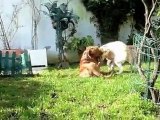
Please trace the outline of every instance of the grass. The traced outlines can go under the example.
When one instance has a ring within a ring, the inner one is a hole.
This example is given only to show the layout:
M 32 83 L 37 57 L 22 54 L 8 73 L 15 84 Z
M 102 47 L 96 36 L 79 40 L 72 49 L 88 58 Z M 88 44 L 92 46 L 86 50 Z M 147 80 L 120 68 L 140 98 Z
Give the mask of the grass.
M 30 77 L 1 78 L 0 83 L 0 119 L 5 120 L 69 120 L 153 120 L 158 119 L 157 115 L 159 111 L 157 106 L 152 103 L 151 101 L 143 99 L 140 94 L 144 89 L 144 85 L 138 74 L 129 71 L 128 72 L 129 68 L 126 64 L 123 74 L 117 75 L 107 79 L 101 77 L 89 78 L 82 78 L 78 77 L 78 65 L 73 65 L 68 69 L 62 69 L 58 70 L 53 67 L 44 70 L 40 76 Z M 158 79 L 156 86 L 160 89 L 160 82 Z M 102 67 L 102 71 L 106 71 L 106 67 Z

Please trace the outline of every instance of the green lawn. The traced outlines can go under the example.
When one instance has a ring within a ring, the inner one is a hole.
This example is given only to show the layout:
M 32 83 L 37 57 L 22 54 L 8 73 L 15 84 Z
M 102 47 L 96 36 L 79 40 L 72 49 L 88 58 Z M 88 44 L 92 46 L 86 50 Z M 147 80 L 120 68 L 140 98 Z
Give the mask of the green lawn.
M 82 78 L 78 77 L 78 65 L 74 65 L 68 69 L 64 69 L 58 70 L 53 67 L 43 71 L 39 76 L 30 77 L 0 78 L 0 119 L 5 120 L 153 120 L 158 119 L 156 114 L 159 114 L 159 108 L 150 101 L 144 100 L 140 95 L 141 92 L 144 91 L 144 87 L 143 82 L 140 77 L 137 73 L 130 72 L 129 66 L 126 65 L 123 73 L 119 75 L 116 75 L 110 78 Z M 160 82 L 158 79 L 156 86 L 160 89 Z M 107 71 L 106 67 L 102 67 L 102 71 Z

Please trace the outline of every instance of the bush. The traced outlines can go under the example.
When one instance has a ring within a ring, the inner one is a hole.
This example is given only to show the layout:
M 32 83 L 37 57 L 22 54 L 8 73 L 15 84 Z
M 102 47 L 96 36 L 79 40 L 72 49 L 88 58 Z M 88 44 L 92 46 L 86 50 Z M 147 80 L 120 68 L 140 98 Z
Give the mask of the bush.
M 71 38 L 71 40 L 65 44 L 65 50 L 70 50 L 79 52 L 77 53 L 80 54 L 85 50 L 87 46 L 90 46 L 94 44 L 94 41 L 92 37 L 88 35 L 88 36 L 80 38 L 75 37 Z

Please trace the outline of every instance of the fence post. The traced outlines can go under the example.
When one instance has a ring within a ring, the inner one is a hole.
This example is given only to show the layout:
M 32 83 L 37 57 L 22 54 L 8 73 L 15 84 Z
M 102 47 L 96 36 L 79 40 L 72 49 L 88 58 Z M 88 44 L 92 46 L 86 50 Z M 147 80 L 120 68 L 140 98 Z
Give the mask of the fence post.
M 8 75 L 9 73 L 9 53 L 8 50 L 5 54 L 4 61 L 4 75 Z
M 25 63 L 26 67 L 28 70 L 28 74 L 33 74 L 32 69 L 31 63 L 30 56 L 28 53 L 28 51 L 25 51 L 24 54 Z
M 11 61 L 12 59 L 11 68 L 11 75 L 14 75 L 15 73 L 16 68 L 15 70 L 16 64 L 15 66 L 16 53 L 14 52 L 13 51 L 12 56 Z
M 2 51 L 0 51 L 0 75 L 2 71 Z
M 19 60 L 18 63 L 18 73 L 21 74 L 22 74 L 22 57 L 20 55 L 18 59 Z

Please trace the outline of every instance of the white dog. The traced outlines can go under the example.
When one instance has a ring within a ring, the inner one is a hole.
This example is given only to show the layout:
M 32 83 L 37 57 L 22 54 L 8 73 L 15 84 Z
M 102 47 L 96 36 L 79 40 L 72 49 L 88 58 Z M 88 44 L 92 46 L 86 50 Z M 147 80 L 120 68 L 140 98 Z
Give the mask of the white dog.
M 127 60 L 127 45 L 124 43 L 120 41 L 113 41 L 115 42 L 111 42 L 101 46 L 100 49 L 104 51 L 103 55 L 102 56 L 103 61 L 105 59 L 107 60 L 107 64 L 110 68 L 112 72 L 114 70 L 114 66 L 117 65 L 119 69 L 118 75 L 119 74 L 123 72 L 123 68 L 122 64 Z

